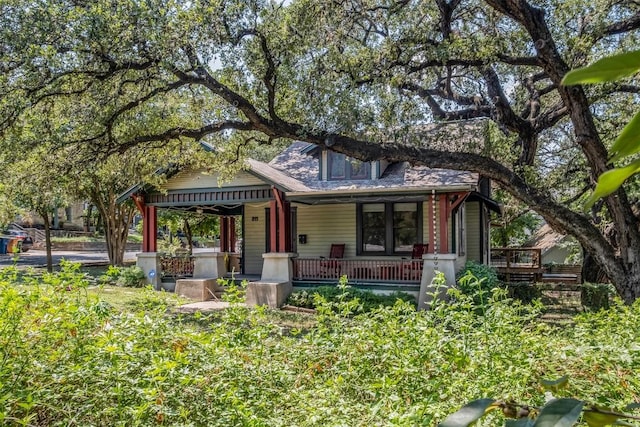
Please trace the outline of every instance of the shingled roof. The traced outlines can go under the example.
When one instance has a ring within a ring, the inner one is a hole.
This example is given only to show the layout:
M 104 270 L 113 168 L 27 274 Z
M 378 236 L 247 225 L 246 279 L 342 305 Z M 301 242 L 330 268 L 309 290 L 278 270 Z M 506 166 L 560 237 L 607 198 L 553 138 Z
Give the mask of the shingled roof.
M 474 188 L 478 182 L 478 174 L 470 172 L 431 168 L 423 166 L 411 166 L 407 163 L 398 163 L 389 165 L 382 176 L 378 179 L 362 180 L 347 180 L 323 181 L 319 179 L 319 157 L 318 150 L 313 150 L 310 144 L 302 142 L 294 142 L 271 161 L 269 165 L 296 180 L 306 187 L 308 192 L 336 191 L 340 190 L 345 192 L 358 190 L 424 188 L 463 187 Z

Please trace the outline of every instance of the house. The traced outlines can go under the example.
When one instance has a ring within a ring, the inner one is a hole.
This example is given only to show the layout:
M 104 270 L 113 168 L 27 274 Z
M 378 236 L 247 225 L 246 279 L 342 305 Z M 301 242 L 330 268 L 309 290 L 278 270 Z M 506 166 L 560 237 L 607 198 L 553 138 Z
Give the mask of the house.
M 239 274 L 258 279 L 256 286 L 273 287 L 262 300 L 277 306 L 293 286 L 308 286 L 321 283 L 335 283 L 341 275 L 348 275 L 350 283 L 376 289 L 400 289 L 424 296 L 436 269 L 444 272 L 448 282 L 453 282 L 455 274 L 468 260 L 489 263 L 490 210 L 499 211 L 499 207 L 490 197 L 490 181 L 474 173 L 424 167 L 386 161 L 362 162 L 308 143 L 295 142 L 268 163 L 248 159 L 244 170 L 220 186 L 217 174 L 202 170 L 183 170 L 171 176 L 159 190 L 137 186 L 121 196 L 121 200 L 131 196 L 144 216 L 143 249 L 138 262 L 155 286 L 161 286 L 161 264 L 156 253 L 156 213 L 158 209 L 183 209 L 221 216 L 221 253 L 194 253 L 193 277 L 220 276 L 228 273 L 229 257 L 239 257 Z M 231 253 L 237 238 L 242 240 L 240 253 Z M 242 231 L 239 237 L 234 234 L 238 221 Z M 415 253 L 416 246 L 426 253 Z M 203 267 L 206 257 L 209 267 Z
M 579 257 L 580 247 L 575 239 L 571 236 L 555 232 L 548 224 L 544 224 L 522 245 L 525 247 L 533 247 L 541 249 L 541 265 L 558 264 L 574 264 L 575 259 Z

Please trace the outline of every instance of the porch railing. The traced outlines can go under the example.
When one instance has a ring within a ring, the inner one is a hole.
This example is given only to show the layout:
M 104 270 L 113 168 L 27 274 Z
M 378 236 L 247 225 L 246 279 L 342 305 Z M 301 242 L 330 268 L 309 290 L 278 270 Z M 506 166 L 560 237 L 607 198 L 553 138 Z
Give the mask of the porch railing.
M 168 281 L 172 281 L 176 279 L 192 277 L 194 269 L 194 257 L 190 255 L 173 255 L 165 254 L 160 257 L 161 275 L 162 280 Z
M 496 268 L 499 277 L 507 282 L 520 282 L 524 281 L 537 282 L 541 280 L 543 271 L 541 263 L 541 248 L 491 248 L 491 265 Z
M 423 261 L 419 259 L 393 260 L 351 259 L 309 258 L 293 258 L 293 280 L 308 281 L 338 281 L 341 276 L 346 275 L 350 282 L 366 282 L 401 283 L 415 284 L 420 283 L 422 276 Z

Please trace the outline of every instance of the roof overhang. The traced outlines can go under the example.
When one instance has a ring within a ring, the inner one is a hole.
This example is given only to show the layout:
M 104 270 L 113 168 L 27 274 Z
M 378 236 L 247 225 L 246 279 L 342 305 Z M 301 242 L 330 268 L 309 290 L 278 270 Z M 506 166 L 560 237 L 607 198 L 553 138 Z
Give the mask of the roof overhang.
M 492 199 L 476 191 L 472 191 L 466 201 L 479 201 L 483 203 L 491 210 L 495 212 L 499 215 L 502 215 L 502 207 L 499 203 Z
M 306 204 L 325 204 L 338 203 L 361 202 L 372 202 L 379 201 L 383 199 L 387 201 L 415 201 L 426 200 L 432 193 L 441 194 L 447 193 L 468 192 L 473 191 L 475 187 L 468 185 L 461 185 L 457 186 L 438 186 L 378 188 L 342 189 L 323 191 L 297 192 L 287 192 L 286 195 L 288 201 Z

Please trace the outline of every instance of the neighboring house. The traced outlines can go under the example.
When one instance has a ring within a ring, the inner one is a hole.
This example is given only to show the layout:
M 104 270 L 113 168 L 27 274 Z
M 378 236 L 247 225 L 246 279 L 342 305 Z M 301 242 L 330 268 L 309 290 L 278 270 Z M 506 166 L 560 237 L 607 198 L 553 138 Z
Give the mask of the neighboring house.
M 51 226 L 53 229 L 82 231 L 84 224 L 84 214 L 86 207 L 86 202 L 76 201 L 66 207 L 61 207 L 54 210 L 51 220 L 52 221 Z M 30 212 L 24 215 L 23 215 L 17 220 L 22 226 L 43 228 L 44 221 L 43 218 L 34 212 Z
M 145 218 L 143 250 L 151 256 L 156 250 L 156 209 L 180 209 L 221 215 L 221 252 L 234 247 L 233 240 L 242 238 L 240 274 L 261 277 L 262 282 L 288 281 L 298 285 L 336 282 L 345 273 L 352 284 L 368 285 L 376 288 L 394 286 L 417 293 L 435 269 L 448 271 L 448 279 L 470 259 L 484 264 L 489 262 L 490 210 L 499 211 L 499 207 L 490 197 L 490 181 L 474 173 L 430 168 L 386 161 L 361 162 L 307 143 L 295 142 L 269 163 L 247 160 L 246 168 L 229 181 L 218 186 L 218 176 L 203 170 L 187 170 L 176 173 L 158 190 L 136 186 L 121 196 L 120 201 L 132 196 Z M 241 221 L 242 236 L 233 236 L 234 221 Z M 332 245 L 343 250 L 333 253 L 337 259 L 328 259 Z M 416 244 L 423 244 L 427 254 L 415 253 Z M 423 259 L 431 261 L 429 272 Z M 156 262 L 146 269 L 162 267 Z M 159 280 L 155 269 L 151 276 Z M 203 255 L 195 254 L 196 261 Z
M 544 224 L 534 233 L 528 241 L 523 244 L 523 247 L 533 247 L 541 249 L 541 265 L 558 264 L 575 264 L 576 253 L 578 242 L 571 236 L 565 235 L 554 231 L 548 224 Z

